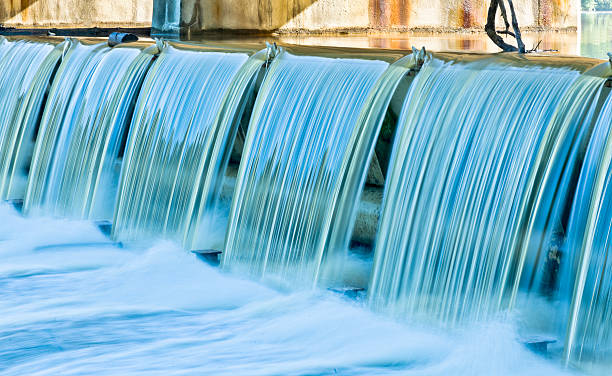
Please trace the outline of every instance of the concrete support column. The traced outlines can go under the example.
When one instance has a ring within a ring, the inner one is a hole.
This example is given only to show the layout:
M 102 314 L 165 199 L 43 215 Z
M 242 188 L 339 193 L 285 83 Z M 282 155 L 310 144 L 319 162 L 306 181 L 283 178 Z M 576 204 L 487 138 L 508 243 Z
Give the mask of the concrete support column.
M 167 36 L 178 36 L 181 32 L 181 8 L 182 0 L 154 0 L 153 16 L 152 19 L 152 35 Z

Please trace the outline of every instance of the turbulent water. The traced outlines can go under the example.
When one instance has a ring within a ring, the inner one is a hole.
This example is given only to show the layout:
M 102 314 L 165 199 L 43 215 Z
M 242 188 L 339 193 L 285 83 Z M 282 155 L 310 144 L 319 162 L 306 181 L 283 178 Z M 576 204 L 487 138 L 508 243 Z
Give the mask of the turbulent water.
M 391 374 L 412 375 L 554 375 L 567 373 L 552 363 L 531 353 L 521 345 L 511 324 L 493 322 L 450 332 L 419 326 L 397 323 L 371 312 L 358 303 L 325 291 L 279 291 L 212 268 L 172 243 L 118 247 L 101 235 L 91 223 L 37 218 L 25 219 L 6 206 L 0 206 L 0 219 L 4 225 L 0 229 L 0 312 L 0 373 L 4 375 L 82 375 L 87 374 L 162 375 L 283 375 L 312 374 L 377 375 Z

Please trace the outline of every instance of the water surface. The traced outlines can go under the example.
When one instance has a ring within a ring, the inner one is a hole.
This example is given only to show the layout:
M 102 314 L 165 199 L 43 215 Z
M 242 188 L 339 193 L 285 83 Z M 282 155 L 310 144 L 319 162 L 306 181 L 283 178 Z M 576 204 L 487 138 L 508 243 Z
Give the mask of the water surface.
M 349 300 L 326 291 L 283 291 L 222 272 L 205 264 L 172 243 L 160 241 L 145 245 L 120 246 L 110 243 L 91 223 L 41 218 L 24 219 L 8 207 L 0 205 L 0 255 L 3 260 L 0 270 L 0 372 L 4 375 L 78 375 L 101 374 L 141 375 L 264 375 L 338 374 L 351 375 L 393 374 L 410 375 L 547 375 L 568 374 L 552 361 L 533 354 L 517 341 L 517 335 L 511 323 L 489 322 L 451 332 L 394 321 L 366 310 L 359 301 Z

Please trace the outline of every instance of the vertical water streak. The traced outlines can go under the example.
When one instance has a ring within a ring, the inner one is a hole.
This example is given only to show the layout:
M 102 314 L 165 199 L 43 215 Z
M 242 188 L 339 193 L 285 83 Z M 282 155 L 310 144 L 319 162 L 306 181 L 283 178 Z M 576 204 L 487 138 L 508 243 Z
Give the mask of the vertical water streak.
M 388 308 L 400 315 L 433 317 L 450 324 L 468 318 L 483 318 L 512 303 L 529 243 L 529 236 L 541 237 L 542 228 L 532 228 L 526 234 L 527 224 L 533 214 L 533 202 L 543 181 L 558 183 L 563 171 L 543 176 L 541 170 L 562 169 L 567 156 L 555 156 L 550 146 L 556 138 L 580 127 L 587 106 L 575 106 L 555 116 L 558 106 L 570 97 L 587 103 L 601 83 L 581 79 L 579 73 L 564 69 L 499 65 L 488 61 L 462 64 L 443 63 L 434 59 L 426 64 L 413 83 L 400 118 L 388 176 L 369 295 L 372 305 Z M 555 121 L 556 116 L 562 119 L 576 117 L 578 121 Z
M 84 45 L 75 40 L 68 40 L 69 45 L 62 62 L 57 72 L 46 103 L 37 134 L 42 136 L 37 138 L 33 154 L 24 204 L 24 211 L 28 213 L 40 209 L 46 198 L 46 190 L 53 159 L 58 146 L 58 136 L 65 118 L 69 121 L 74 121 L 75 109 L 84 98 L 73 95 L 80 89 L 80 84 L 87 80 L 99 62 L 102 55 L 110 49 L 106 44 Z
M 228 95 L 233 102 L 243 93 L 233 91 L 232 86 L 236 80 L 243 86 L 257 69 L 257 64 L 250 64 L 246 73 L 240 69 L 250 57 L 245 53 L 204 52 L 183 50 L 168 46 L 162 52 L 147 74 L 136 108 L 129 134 L 128 143 L 121 174 L 120 186 L 114 218 L 114 236 L 131 239 L 147 235 L 165 235 L 186 243 L 190 237 L 188 231 L 194 227 L 194 211 L 201 198 L 206 202 L 216 192 L 201 190 L 201 184 L 212 184 L 201 180 L 210 165 L 220 171 L 217 158 L 226 155 L 219 148 L 232 146 L 222 143 L 228 139 L 230 121 L 219 117 Z
M 11 42 L 4 40 L 0 40 L 0 199 L 22 199 L 24 196 L 31 151 L 34 143 L 33 138 L 47 89 L 50 85 L 50 80 L 61 56 L 64 47 L 63 43 L 57 46 L 47 43 L 38 43 L 26 41 L 19 41 Z
M 602 110 L 588 147 L 573 206 L 569 228 L 567 245 L 569 285 L 572 302 L 569 313 L 565 346 L 566 361 L 570 363 L 579 363 L 587 367 L 601 367 L 600 371 L 610 370 L 612 355 L 612 287 L 612 207 L 612 95 L 608 95 L 607 100 Z
M 328 280 L 328 284 L 334 284 L 344 273 L 342 269 L 347 264 L 345 259 L 353 231 L 361 193 L 362 194 L 369 167 L 385 115 L 393 96 L 402 80 L 417 66 L 418 62 L 415 53 L 405 57 L 392 64 L 381 77 L 373 88 L 367 101 L 368 105 L 363 108 L 354 131 L 349 142 L 338 176 L 338 182 L 335 188 L 333 202 L 333 210 L 328 210 L 323 227 L 323 232 L 318 249 L 318 270 L 314 280 Z
M 99 46 L 83 47 L 84 55 L 72 53 L 67 59 L 82 59 L 84 64 L 79 76 L 72 76 L 72 72 L 61 70 L 56 79 L 73 85 L 71 97 L 61 105 L 66 107 L 62 116 L 49 117 L 41 126 L 37 142 L 40 146 L 37 150 L 37 178 L 30 181 L 32 196 L 27 199 L 28 211 L 35 207 L 49 213 L 62 216 L 97 219 L 111 219 L 113 211 L 120 169 L 120 153 L 130 117 L 133 102 L 138 94 L 138 90 L 156 49 L 142 52 L 139 48 L 121 47 L 110 49 Z
M 280 275 L 288 279 L 311 278 L 316 273 L 318 249 L 324 236 L 323 225 L 328 212 L 333 209 L 345 152 L 357 141 L 352 135 L 364 125 L 358 121 L 361 113 L 371 100 L 370 93 L 388 66 L 386 62 L 299 56 L 283 52 L 273 62 L 259 92 L 249 127 L 233 201 L 223 261 L 224 266 L 247 268 L 250 273 L 260 276 Z

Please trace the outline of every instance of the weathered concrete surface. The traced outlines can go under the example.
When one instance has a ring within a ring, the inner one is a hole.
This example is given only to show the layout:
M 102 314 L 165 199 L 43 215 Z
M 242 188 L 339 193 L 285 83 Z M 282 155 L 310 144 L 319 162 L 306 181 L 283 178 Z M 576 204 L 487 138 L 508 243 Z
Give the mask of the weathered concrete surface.
M 151 25 L 153 6 L 153 0 L 0 0 L 0 24 L 6 27 L 33 28 L 40 27 L 46 28 L 51 27 L 80 27 L 84 28 L 93 27 L 147 27 Z
M 248 30 L 298 32 L 319 32 L 343 30 L 390 30 L 423 29 L 453 30 L 465 28 L 482 28 L 486 22 L 489 0 L 182 0 L 181 19 L 183 27 L 189 26 L 192 31 L 225 29 L 234 30 Z M 524 28 L 576 28 L 579 22 L 580 0 L 514 0 L 520 25 Z

